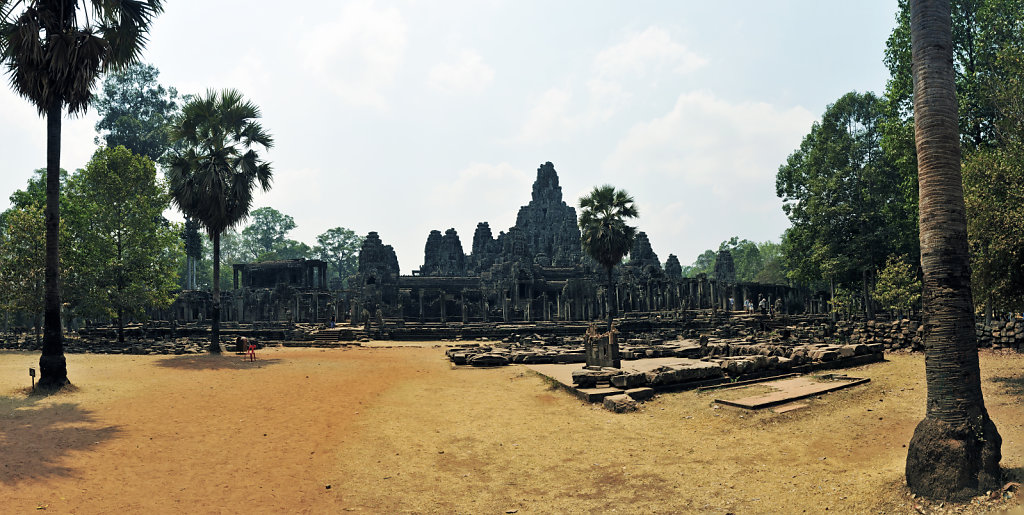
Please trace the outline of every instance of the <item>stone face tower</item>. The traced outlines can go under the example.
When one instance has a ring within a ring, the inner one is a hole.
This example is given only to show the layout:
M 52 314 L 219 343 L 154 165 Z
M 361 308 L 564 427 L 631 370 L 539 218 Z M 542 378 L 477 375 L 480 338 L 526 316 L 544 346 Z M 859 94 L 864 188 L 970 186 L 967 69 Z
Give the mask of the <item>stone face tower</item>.
M 533 185 L 532 200 L 519 211 L 515 227 L 521 231 L 525 237 L 529 254 L 533 256 L 543 255 L 550 259 L 552 267 L 573 267 L 581 261 L 580 236 L 575 209 L 564 202 L 557 174 L 551 162 L 546 162 L 537 169 L 537 177 Z
M 736 284 L 736 275 L 734 261 L 730 251 L 722 248 L 717 255 L 713 273 L 713 278 L 722 283 L 727 284 Z

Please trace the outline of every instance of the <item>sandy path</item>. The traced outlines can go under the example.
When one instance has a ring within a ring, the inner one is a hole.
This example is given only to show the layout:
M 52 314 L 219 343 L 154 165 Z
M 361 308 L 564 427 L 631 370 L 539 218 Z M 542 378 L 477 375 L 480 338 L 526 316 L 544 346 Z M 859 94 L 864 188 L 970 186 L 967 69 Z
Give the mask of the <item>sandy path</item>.
M 711 407 L 714 394 L 689 392 L 659 396 L 636 413 L 620 416 L 581 402 L 520 367 L 452 370 L 440 349 L 429 346 L 340 350 L 267 349 L 257 368 L 234 355 L 181 357 L 70 355 L 69 368 L 79 391 L 40 400 L 27 399 L 16 390 L 28 381 L 26 368 L 39 358 L 34 354 L 0 352 L 0 513 L 29 513 L 41 506 L 62 513 L 227 513 L 442 512 L 447 513 L 666 512 L 757 513 L 773 512 L 910 513 L 914 509 L 902 484 L 905 447 L 924 407 L 922 356 L 894 355 L 888 361 L 848 372 L 873 379 L 869 384 L 806 401 L 810 407 L 784 414 Z M 1024 356 L 982 356 L 987 404 L 1003 436 L 1003 464 L 1020 476 L 1024 459 Z

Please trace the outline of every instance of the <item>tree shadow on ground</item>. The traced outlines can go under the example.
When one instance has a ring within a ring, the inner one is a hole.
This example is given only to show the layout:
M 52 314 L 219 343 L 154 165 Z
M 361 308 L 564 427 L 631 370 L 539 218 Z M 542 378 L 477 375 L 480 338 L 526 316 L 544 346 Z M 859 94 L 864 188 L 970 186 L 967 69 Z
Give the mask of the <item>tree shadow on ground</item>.
M 1007 394 L 1014 395 L 1024 395 L 1024 374 L 1016 376 L 992 377 L 991 381 L 1002 386 L 1005 390 Z
M 45 400 L 59 400 L 61 394 L 52 395 L 28 394 L 27 387 L 24 392 L 11 395 L 0 395 L 0 476 L 0 485 L 13 485 L 25 482 L 64 477 L 75 477 L 75 470 L 62 464 L 63 459 L 72 452 L 89 450 L 108 440 L 116 437 L 123 431 L 117 426 L 106 426 L 98 427 L 91 411 L 81 409 L 77 403 L 61 402 L 49 403 Z
M 248 361 L 244 356 L 231 353 L 225 353 L 218 355 L 212 354 L 190 355 L 183 355 L 165 358 L 157 361 L 156 365 L 161 367 L 188 370 L 246 370 L 279 364 L 283 360 L 276 358 L 261 358 L 258 353 L 255 363 Z

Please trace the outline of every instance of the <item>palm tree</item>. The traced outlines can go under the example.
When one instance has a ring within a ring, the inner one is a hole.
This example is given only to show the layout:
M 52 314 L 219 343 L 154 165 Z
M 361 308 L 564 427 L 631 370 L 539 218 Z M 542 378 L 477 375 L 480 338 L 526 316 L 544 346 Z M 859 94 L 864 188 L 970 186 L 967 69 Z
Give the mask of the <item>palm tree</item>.
M 607 275 L 607 326 L 610 333 L 616 308 L 612 270 L 631 249 L 637 228 L 625 224 L 625 219 L 638 217 L 638 211 L 631 196 L 623 190 L 617 190 L 610 185 L 595 187 L 587 196 L 582 197 L 579 202 L 581 209 L 579 224 L 581 231 L 581 245 L 583 250 L 605 268 Z
M 264 192 L 270 189 L 272 175 L 271 165 L 260 158 L 254 147 L 272 148 L 273 139 L 256 120 L 261 117 L 257 105 L 244 99 L 237 90 L 228 89 L 218 92 L 209 89 L 205 97 L 192 99 L 183 108 L 172 129 L 173 138 L 180 148 L 172 152 L 167 160 L 169 181 L 173 201 L 186 216 L 201 223 L 213 240 L 213 305 L 210 352 L 221 353 L 219 339 L 220 323 L 220 236 L 224 231 L 237 225 L 247 218 L 252 204 L 253 187 L 258 183 Z
M 38 386 L 51 391 L 68 384 L 60 315 L 58 226 L 59 222 L 59 187 L 61 120 L 65 107 L 72 114 L 85 112 L 91 100 L 93 87 L 100 74 L 135 62 L 146 43 L 151 22 L 163 9 L 161 0 L 124 0 L 113 2 L 105 0 L 0 0 L 0 61 L 6 68 L 14 91 L 31 102 L 47 121 L 47 172 L 46 176 L 44 335 Z
M 925 418 L 918 424 L 908 448 L 906 472 L 908 486 L 915 494 L 944 499 L 963 499 L 1000 487 L 1001 437 L 987 414 L 982 397 L 973 305 L 971 292 L 958 125 L 958 106 L 954 84 L 950 0 L 911 0 L 911 27 L 914 86 L 915 137 L 918 160 L 921 260 L 923 276 L 923 314 L 927 402 Z

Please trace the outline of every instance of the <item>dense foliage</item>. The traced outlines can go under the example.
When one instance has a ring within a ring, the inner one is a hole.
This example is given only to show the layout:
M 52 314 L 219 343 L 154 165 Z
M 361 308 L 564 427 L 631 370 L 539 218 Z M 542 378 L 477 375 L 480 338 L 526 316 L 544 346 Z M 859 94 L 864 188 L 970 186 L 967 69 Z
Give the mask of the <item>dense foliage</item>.
M 174 87 L 166 88 L 157 82 L 159 71 L 153 65 L 137 63 L 106 75 L 101 92 L 93 98 L 92 102 L 101 118 L 95 125 L 99 135 L 96 139 L 97 144 L 102 143 L 111 148 L 121 145 L 136 154 L 147 156 L 157 162 L 171 146 L 171 123 L 178 110 L 178 93 Z
M 124 341 L 123 327 L 127 319 L 143 319 L 149 309 L 166 307 L 173 301 L 177 280 L 176 268 L 181 257 L 181 241 L 178 236 L 179 229 L 162 217 L 170 202 L 166 185 L 157 178 L 155 165 L 148 157 L 134 154 L 123 146 L 98 149 L 86 167 L 70 177 L 65 215 L 68 237 L 64 261 L 69 270 L 65 297 L 74 307 L 74 313 L 83 317 L 112 320 L 118 325 L 118 341 Z

